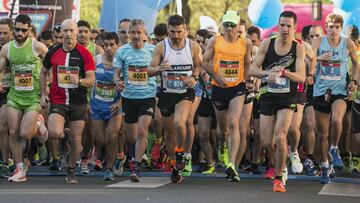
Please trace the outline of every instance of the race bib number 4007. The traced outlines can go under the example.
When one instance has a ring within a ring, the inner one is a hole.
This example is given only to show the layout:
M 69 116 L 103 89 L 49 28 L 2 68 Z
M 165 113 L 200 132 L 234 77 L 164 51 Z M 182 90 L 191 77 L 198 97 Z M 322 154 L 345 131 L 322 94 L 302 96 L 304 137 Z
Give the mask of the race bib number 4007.
M 14 70 L 15 74 L 14 82 L 16 91 L 17 90 L 24 91 L 29 91 L 34 89 L 33 82 L 33 74 L 32 70 Z

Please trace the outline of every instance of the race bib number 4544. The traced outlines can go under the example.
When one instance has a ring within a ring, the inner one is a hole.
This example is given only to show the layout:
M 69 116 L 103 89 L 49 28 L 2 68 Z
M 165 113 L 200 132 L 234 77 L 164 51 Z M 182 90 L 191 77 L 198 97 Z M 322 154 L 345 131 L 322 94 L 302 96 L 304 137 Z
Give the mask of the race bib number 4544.
M 34 89 L 33 82 L 33 74 L 32 70 L 15 70 L 15 80 L 14 78 L 15 88 L 16 90 L 27 91 L 33 90 Z
M 74 67 L 70 66 L 68 67 L 62 66 L 58 66 L 57 71 L 58 86 L 64 88 L 77 88 L 78 86 L 78 84 L 74 84 L 71 80 L 71 76 L 77 77 L 78 80 L 79 78 L 79 67 Z
M 228 82 L 233 82 L 238 80 L 238 76 L 240 69 L 239 71 L 240 66 L 240 62 L 238 61 L 227 61 L 221 60 L 219 66 L 219 72 L 222 77 Z

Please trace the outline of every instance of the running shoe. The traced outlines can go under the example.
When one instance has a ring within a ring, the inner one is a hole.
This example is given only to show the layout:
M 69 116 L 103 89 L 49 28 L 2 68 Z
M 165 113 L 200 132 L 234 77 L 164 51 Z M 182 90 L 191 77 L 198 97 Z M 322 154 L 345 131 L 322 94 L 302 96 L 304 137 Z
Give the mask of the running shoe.
M 299 155 L 296 151 L 295 153 L 290 152 L 289 154 L 291 165 L 292 172 L 295 174 L 300 174 L 303 170 L 303 166 L 300 159 Z
M 84 174 L 89 174 L 90 171 L 88 167 L 89 163 L 88 165 L 88 159 L 85 159 L 81 160 L 81 164 L 80 162 L 81 168 L 81 173 Z
M 215 164 L 207 164 L 206 169 L 200 173 L 207 174 L 212 174 L 216 173 L 216 169 L 214 165 Z
M 326 184 L 330 183 L 331 179 L 330 181 L 330 167 L 326 168 L 327 167 L 322 167 L 321 169 L 322 173 L 321 171 L 320 182 L 322 184 Z
M 95 170 L 100 171 L 104 170 L 103 169 L 103 164 L 101 160 L 97 159 L 95 162 L 95 167 L 94 165 Z
M 126 161 L 126 157 L 125 155 L 123 159 L 121 159 L 117 158 L 115 161 L 113 168 L 113 171 L 116 176 L 121 176 L 123 173 L 124 169 L 124 165 Z
M 169 161 L 165 163 L 164 172 L 165 173 L 172 173 L 172 165 L 170 161 Z
M 272 167 L 268 167 L 266 170 L 264 175 L 265 179 L 274 179 L 275 177 L 275 169 Z
M 207 163 L 204 161 L 200 161 L 198 169 L 197 168 L 196 172 L 200 172 L 200 173 L 206 170 L 207 170 Z
M 7 178 L 11 175 L 11 173 L 9 169 L 9 166 L 7 164 L 1 163 L 0 166 L 0 177 Z
M 348 173 L 350 173 L 348 174 L 352 173 L 352 171 L 350 167 L 350 163 L 352 158 L 350 152 L 348 156 L 343 156 L 343 164 L 344 164 L 343 168 L 343 172 Z
M 65 180 L 67 184 L 77 184 L 79 183 L 75 175 L 75 173 L 74 169 L 68 169 L 67 171 L 67 175 Z
M 192 159 L 191 161 L 192 157 L 190 156 L 185 156 L 185 167 L 182 172 L 182 176 L 187 177 L 191 175 L 192 169 Z
M 307 175 L 309 176 L 313 176 L 317 174 L 317 171 L 315 166 L 312 160 L 308 158 L 303 162 L 303 166 L 305 170 Z
M 53 159 L 51 164 L 50 167 L 50 171 L 60 171 L 61 169 L 61 164 L 60 160 L 56 159 Z
M 129 164 L 130 171 L 130 175 L 129 177 L 132 182 L 139 182 L 140 180 L 140 163 L 133 161 L 132 160 Z
M 228 150 L 226 144 L 222 145 L 221 145 L 218 150 L 218 157 L 219 161 L 223 162 L 226 167 L 229 165 L 229 155 Z
M 329 150 L 329 155 L 332 163 L 334 167 L 334 168 L 338 169 L 342 169 L 343 167 L 343 162 L 341 158 L 339 153 L 339 149 L 335 148 Z
M 17 167 L 16 167 L 15 171 L 9 176 L 8 181 L 11 182 L 23 182 L 27 180 L 26 174 L 26 170 L 25 169 L 21 169 Z
M 286 189 L 284 183 L 283 184 L 282 180 L 276 179 L 273 181 L 273 192 L 286 192 Z
M 225 171 L 225 174 L 228 176 L 226 176 L 228 180 L 236 182 L 239 182 L 240 180 L 240 178 L 236 170 L 234 165 L 230 162 L 228 165 L 228 166 Z
M 244 170 L 250 173 L 250 174 L 254 174 L 258 175 L 256 174 L 261 174 L 261 172 L 258 167 L 259 167 L 259 165 L 255 163 L 251 163 L 250 167 Z
M 38 114 L 37 121 L 36 125 L 38 129 L 37 132 L 37 137 L 40 143 L 45 143 L 47 141 L 48 137 L 48 131 L 45 125 L 45 121 L 42 115 L 40 114 Z
M 155 142 L 152 149 L 151 154 L 152 163 L 153 162 L 158 162 L 159 159 L 161 155 L 161 150 L 164 146 L 164 143 L 162 142 L 155 141 Z
M 360 173 L 360 157 L 355 157 L 353 156 L 350 161 L 350 170 L 353 171 L 358 171 L 356 172 Z
M 185 168 L 186 162 L 186 161 L 185 157 L 184 152 L 177 152 L 175 153 L 176 159 L 176 168 L 180 171 L 181 171 Z
M 110 169 L 109 168 L 105 168 L 107 169 L 104 169 L 103 176 L 103 180 L 106 181 L 114 181 L 114 177 Z
M 182 175 L 180 169 L 179 171 L 176 167 L 172 167 L 171 170 L 172 170 L 170 178 L 173 184 L 174 183 L 181 183 L 182 179 Z

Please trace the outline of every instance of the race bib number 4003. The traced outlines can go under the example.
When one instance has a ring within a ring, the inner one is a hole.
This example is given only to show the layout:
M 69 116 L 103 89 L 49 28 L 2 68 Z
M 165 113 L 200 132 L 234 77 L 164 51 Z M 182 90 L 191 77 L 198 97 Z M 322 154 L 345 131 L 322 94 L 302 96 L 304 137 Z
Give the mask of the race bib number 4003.
M 79 78 L 79 67 L 67 66 L 69 67 L 62 66 L 58 66 L 57 71 L 58 86 L 64 88 L 77 88 L 78 86 L 78 84 L 74 84 L 71 80 L 71 76 L 77 77 L 78 80 Z
M 130 66 L 129 64 L 128 69 L 128 80 L 131 85 L 147 85 L 148 81 L 147 68 L 146 66 Z
M 25 91 L 29 91 L 34 89 L 33 82 L 33 74 L 32 70 L 15 70 L 15 76 L 14 80 L 15 88 L 16 90 Z

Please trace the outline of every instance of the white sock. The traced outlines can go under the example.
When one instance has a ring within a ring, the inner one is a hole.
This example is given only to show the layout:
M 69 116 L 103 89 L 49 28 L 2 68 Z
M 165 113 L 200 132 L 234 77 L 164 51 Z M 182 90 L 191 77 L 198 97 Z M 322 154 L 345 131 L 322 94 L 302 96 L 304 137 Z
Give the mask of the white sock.
M 331 145 L 330 150 L 333 149 L 338 149 L 338 146 Z
M 190 158 L 191 160 L 192 156 L 191 153 L 184 153 L 184 154 L 186 158 Z
M 19 163 L 16 163 L 16 167 L 20 169 L 21 170 L 25 169 L 24 168 L 24 166 L 23 162 Z
M 322 161 L 321 166 L 325 168 L 329 168 L 329 162 L 327 161 L 328 162 L 323 162 Z

